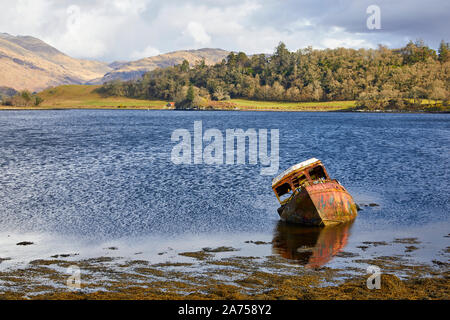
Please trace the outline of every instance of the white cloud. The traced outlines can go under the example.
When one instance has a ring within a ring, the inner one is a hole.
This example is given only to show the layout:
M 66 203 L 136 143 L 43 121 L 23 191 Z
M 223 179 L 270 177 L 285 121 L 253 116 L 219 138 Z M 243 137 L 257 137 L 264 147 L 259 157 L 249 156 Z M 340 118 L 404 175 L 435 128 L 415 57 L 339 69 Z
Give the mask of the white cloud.
M 104 11 L 100 8 L 84 9 L 76 5 L 71 5 L 66 9 L 65 20 L 65 32 L 59 37 L 51 38 L 50 41 L 62 50 L 78 57 L 89 58 L 94 58 L 102 56 L 107 53 L 109 44 L 110 34 L 115 32 L 119 28 L 122 23 L 124 18 L 119 16 L 113 21 L 106 16 Z
M 157 49 L 151 46 L 147 46 L 144 50 L 140 51 L 133 51 L 130 56 L 130 59 L 133 60 L 137 60 L 148 57 L 159 55 L 161 52 Z
M 113 3 L 113 7 L 117 8 L 120 11 L 124 13 L 130 13 L 137 14 L 141 13 L 146 9 L 147 3 L 149 1 L 143 0 L 114 0 Z
M 15 33 L 22 34 L 31 34 L 33 30 L 39 30 L 45 27 L 46 21 L 45 17 L 48 16 L 48 12 L 52 10 L 52 5 L 51 1 L 45 0 L 20 0 L 16 1 L 4 1 L 0 2 L 0 31 L 6 32 L 13 29 Z
M 283 0 L 114 0 L 28 0 L 8 1 L 0 1 L 0 32 L 37 36 L 65 53 L 80 58 L 93 58 L 108 61 L 140 58 L 170 51 L 203 47 L 207 46 L 250 53 L 271 52 L 281 40 L 292 50 L 312 46 L 317 48 L 332 47 L 374 47 L 379 43 L 387 43 L 393 46 L 405 45 L 405 38 L 411 39 L 423 38 L 428 44 L 437 46 L 442 38 L 448 37 L 450 23 L 445 14 L 450 8 L 450 1 L 437 0 L 437 6 L 429 6 L 418 0 L 399 0 L 395 2 L 385 2 L 381 5 L 383 29 L 373 33 L 367 30 L 365 9 L 372 0 L 345 1 L 325 0 L 319 4 L 313 1 Z
M 117 0 L 113 2 L 104 0 L 90 1 L 68 1 L 44 0 L 20 0 L 14 5 L 12 1 L 7 4 L 0 1 L 0 31 L 6 32 L 16 35 L 30 35 L 40 38 L 67 54 L 80 58 L 104 59 L 106 60 L 113 59 L 115 54 L 128 58 L 135 48 L 136 42 L 125 31 L 135 34 L 139 31 L 145 30 L 142 15 L 146 8 L 148 0 Z M 131 41 L 130 47 L 124 44 Z
M 349 38 L 325 38 L 321 43 L 321 47 L 324 48 L 336 48 L 341 47 L 358 48 L 363 48 L 361 47 L 369 48 L 367 47 L 373 48 L 374 46 L 370 43 L 363 39 L 357 39 L 351 38 L 347 37 Z
M 206 45 L 211 42 L 211 38 L 201 23 L 194 21 L 190 21 L 187 26 L 186 28 L 187 34 L 191 36 L 197 44 Z

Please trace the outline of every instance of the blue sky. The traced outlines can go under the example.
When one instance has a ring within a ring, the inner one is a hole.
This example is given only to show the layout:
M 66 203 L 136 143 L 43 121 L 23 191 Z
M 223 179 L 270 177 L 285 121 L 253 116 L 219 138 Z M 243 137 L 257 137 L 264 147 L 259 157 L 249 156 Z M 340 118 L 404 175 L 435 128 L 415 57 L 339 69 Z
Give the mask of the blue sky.
M 271 53 L 280 40 L 284 42 L 291 51 L 310 46 L 317 48 L 333 48 L 337 47 L 366 48 L 375 47 L 379 44 L 395 47 L 403 46 L 410 40 L 422 39 L 436 49 L 442 39 L 449 41 L 450 19 L 450 0 L 381 0 L 377 1 L 369 0 L 303 0 L 202 0 L 82 0 L 78 1 L 60 0 L 22 0 L 14 1 L 0 0 L 0 31 L 16 35 L 32 35 L 45 41 L 71 56 L 105 61 L 132 60 L 176 50 L 210 47 L 249 53 Z M 381 29 L 368 30 L 366 20 L 370 15 L 366 11 L 370 5 L 377 5 L 380 9 Z

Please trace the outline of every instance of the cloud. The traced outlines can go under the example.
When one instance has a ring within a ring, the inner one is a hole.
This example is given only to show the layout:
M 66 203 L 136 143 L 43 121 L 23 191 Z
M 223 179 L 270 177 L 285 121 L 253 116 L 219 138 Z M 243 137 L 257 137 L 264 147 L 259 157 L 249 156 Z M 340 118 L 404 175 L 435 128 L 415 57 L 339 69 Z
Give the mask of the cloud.
M 420 0 L 378 0 L 376 4 L 381 8 L 381 30 L 368 30 L 366 22 L 368 15 L 366 11 L 368 6 L 374 4 L 373 0 L 349 0 L 345 1 L 323 0 L 319 2 L 314 0 L 122 0 L 20 0 L 0 2 L 0 32 L 34 36 L 40 38 L 71 56 L 109 61 L 134 59 L 170 51 L 203 47 L 207 46 L 250 53 L 271 52 L 281 40 L 292 50 L 312 46 L 318 48 L 333 47 L 376 47 L 379 43 L 397 47 L 405 45 L 406 40 L 422 38 L 428 44 L 436 48 L 441 39 L 449 41 L 450 20 L 447 16 L 450 11 L 450 2 L 443 0 L 431 0 L 424 2 Z
M 133 60 L 137 60 L 148 57 L 159 55 L 161 52 L 157 49 L 153 47 L 149 46 L 147 46 L 144 50 L 140 51 L 133 51 L 130 57 Z
M 61 47 L 76 56 L 87 58 L 93 58 L 104 55 L 107 51 L 107 44 L 105 43 L 103 34 L 108 32 L 108 30 L 105 26 L 105 19 L 99 14 L 98 10 L 82 11 L 80 7 L 76 5 L 70 5 L 66 11 L 66 32 L 59 38 L 52 41 L 57 47 Z M 86 32 L 86 28 L 91 28 L 91 32 Z
M 146 0 L 114 0 L 112 3 L 113 6 L 121 12 L 126 13 L 139 14 L 146 10 L 147 2 Z
M 211 40 L 211 38 L 205 30 L 202 24 L 194 21 L 190 21 L 187 26 L 186 30 L 189 35 L 193 38 L 196 43 L 203 45 L 207 45 Z

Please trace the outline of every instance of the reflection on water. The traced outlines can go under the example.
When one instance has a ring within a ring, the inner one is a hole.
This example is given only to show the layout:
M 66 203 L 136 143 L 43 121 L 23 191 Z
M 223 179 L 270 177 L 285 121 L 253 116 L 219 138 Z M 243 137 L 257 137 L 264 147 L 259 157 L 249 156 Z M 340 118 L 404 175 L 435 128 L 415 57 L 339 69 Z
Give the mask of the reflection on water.
M 353 223 L 349 223 L 326 227 L 322 228 L 318 227 L 305 227 L 280 221 L 276 226 L 274 231 L 273 246 L 273 251 L 281 256 L 311 268 L 319 267 L 324 265 L 328 262 L 339 252 L 346 246 L 348 239 L 351 227 Z

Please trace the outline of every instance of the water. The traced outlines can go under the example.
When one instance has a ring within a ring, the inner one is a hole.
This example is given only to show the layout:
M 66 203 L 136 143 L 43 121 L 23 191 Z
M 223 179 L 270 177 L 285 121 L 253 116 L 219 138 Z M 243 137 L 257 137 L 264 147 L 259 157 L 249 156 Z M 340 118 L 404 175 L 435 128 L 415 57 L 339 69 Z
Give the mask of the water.
M 280 172 L 295 163 L 314 157 L 321 159 L 332 178 L 338 178 L 359 204 L 377 203 L 379 207 L 364 207 L 353 225 L 345 233 L 345 244 L 336 246 L 355 251 L 358 241 L 373 240 L 391 240 L 399 236 L 418 236 L 424 244 L 413 257 L 429 261 L 450 243 L 444 236 L 450 232 L 450 187 L 449 180 L 450 114 L 384 114 L 261 112 L 187 112 L 135 110 L 68 110 L 64 111 L 9 111 L 0 113 L 0 257 L 33 258 L 68 250 L 94 255 L 101 253 L 106 245 L 118 244 L 120 255 L 133 254 L 139 251 L 151 259 L 157 259 L 157 252 L 227 244 L 239 247 L 242 253 L 265 255 L 273 252 L 287 256 L 286 251 L 273 245 L 245 244 L 246 240 L 270 241 L 280 239 L 280 228 L 276 200 L 271 189 L 271 176 L 260 176 L 260 165 L 174 165 L 169 158 L 174 144 L 169 140 L 174 129 L 183 128 L 193 131 L 194 120 L 202 120 L 204 129 L 217 128 L 224 133 L 227 128 L 280 129 Z M 293 234 L 296 240 L 293 250 L 311 241 L 293 230 L 284 230 L 281 236 Z M 342 243 L 342 236 L 322 236 L 320 231 L 312 237 L 334 243 Z M 35 246 L 18 248 L 15 241 L 34 240 Z M 334 262 L 333 255 L 321 264 Z M 377 248 L 367 253 L 387 249 Z M 294 254 L 291 259 L 302 260 Z

